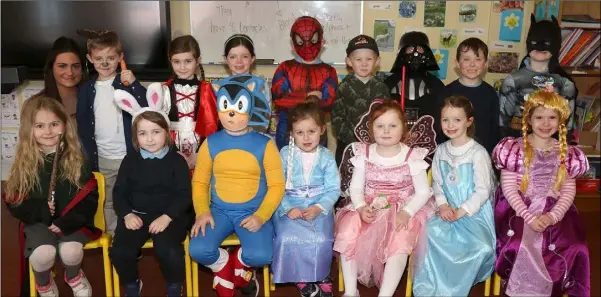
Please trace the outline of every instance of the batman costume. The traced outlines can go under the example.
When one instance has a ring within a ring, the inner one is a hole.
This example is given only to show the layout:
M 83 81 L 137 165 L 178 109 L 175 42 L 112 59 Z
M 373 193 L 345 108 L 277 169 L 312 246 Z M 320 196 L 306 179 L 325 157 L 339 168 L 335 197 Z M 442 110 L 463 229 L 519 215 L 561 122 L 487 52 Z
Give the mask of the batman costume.
M 574 122 L 573 118 L 575 102 L 578 92 L 573 80 L 567 72 L 563 70 L 559 62 L 559 54 L 562 40 L 560 27 L 556 18 L 552 16 L 552 20 L 543 20 L 536 22 L 534 15 L 531 14 L 531 25 L 527 37 L 527 55 L 522 61 L 518 70 L 505 78 L 500 89 L 500 124 L 502 137 L 511 136 L 520 138 L 522 125 L 521 111 L 524 101 L 524 96 L 538 89 L 551 85 L 555 91 L 569 101 L 570 116 L 566 125 L 568 129 L 568 140 L 572 143 L 573 136 Z M 542 73 L 531 68 L 531 56 L 533 51 L 547 52 L 551 53 L 547 68 Z

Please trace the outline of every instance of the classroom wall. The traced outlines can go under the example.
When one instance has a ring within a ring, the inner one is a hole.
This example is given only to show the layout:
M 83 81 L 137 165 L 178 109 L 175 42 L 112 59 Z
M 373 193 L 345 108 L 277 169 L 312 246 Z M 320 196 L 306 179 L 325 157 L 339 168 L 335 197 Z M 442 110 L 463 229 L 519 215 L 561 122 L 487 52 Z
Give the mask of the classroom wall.
M 448 62 L 447 77 L 442 81 L 446 84 L 456 79 L 455 60 L 456 47 L 461 41 L 471 36 L 463 34 L 463 29 L 482 29 L 482 35 L 474 35 L 489 44 L 489 51 L 506 51 L 519 53 L 519 61 L 523 58 L 525 51 L 525 41 L 530 22 L 530 14 L 534 9 L 534 1 L 525 1 L 522 22 L 521 42 L 517 43 L 498 42 L 501 23 L 501 13 L 494 12 L 494 5 L 500 1 L 447 1 L 446 6 L 445 28 L 423 28 L 425 1 L 415 1 L 417 10 L 415 16 L 411 18 L 400 18 L 399 13 L 399 1 L 364 1 L 363 14 L 363 34 L 374 35 L 374 20 L 391 20 L 395 22 L 394 47 L 390 52 L 381 52 L 381 72 L 390 70 L 398 50 L 398 43 L 401 35 L 410 29 L 416 29 L 424 32 L 429 36 L 431 47 L 435 49 L 442 48 L 440 41 L 440 32 L 444 29 L 456 29 L 458 34 L 455 45 L 448 48 Z M 170 7 L 172 34 L 173 38 L 190 33 L 190 8 L 189 1 L 170 1 Z M 36 90 L 40 90 L 43 86 L 43 81 L 27 81 L 16 90 L 16 95 L 19 106 Z M 476 20 L 472 23 L 460 23 L 458 13 L 462 4 L 475 4 L 477 8 Z M 18 126 L 12 126 L 2 125 L 2 131 L 3 151 L 8 138 L 8 145 L 17 145 L 9 140 L 17 134 Z M 224 65 L 204 65 L 205 75 L 210 76 L 220 76 L 229 74 Z M 272 77 L 277 65 L 261 65 L 254 68 L 253 73 L 268 78 Z M 506 76 L 506 74 L 487 73 L 485 80 L 492 84 Z M 4 158 L 1 165 L 2 169 L 2 179 L 6 178 L 9 165 Z M 390 5 L 390 10 L 382 10 L 372 9 L 373 4 L 379 4 L 385 7 Z M 348 74 L 345 66 L 335 66 L 338 74 Z M 329 148 L 335 151 L 335 144 Z M 511 45 L 511 49 L 501 47 Z M 332 139 L 333 135 L 329 132 L 329 138 Z M 199 40 L 200 43 L 211 41 Z M 214 46 L 223 46 L 218 43 Z M 146 85 L 151 82 L 142 82 Z M 340 55 L 346 55 L 342 51 Z

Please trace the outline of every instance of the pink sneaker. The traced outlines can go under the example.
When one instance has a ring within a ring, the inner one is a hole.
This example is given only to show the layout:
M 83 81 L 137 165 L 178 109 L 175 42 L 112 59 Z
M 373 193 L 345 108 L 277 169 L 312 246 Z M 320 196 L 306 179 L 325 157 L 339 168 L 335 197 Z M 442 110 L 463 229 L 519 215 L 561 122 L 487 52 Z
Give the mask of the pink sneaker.
M 89 282 L 86 277 L 81 268 L 77 276 L 70 280 L 67 280 L 66 275 L 65 273 L 65 282 L 72 288 L 74 297 L 91 297 L 92 295 L 92 289 Z
M 36 283 L 35 287 L 40 296 L 41 297 L 57 297 L 59 296 L 59 292 L 57 286 L 51 273 L 50 274 L 50 283 L 45 286 L 41 287 Z

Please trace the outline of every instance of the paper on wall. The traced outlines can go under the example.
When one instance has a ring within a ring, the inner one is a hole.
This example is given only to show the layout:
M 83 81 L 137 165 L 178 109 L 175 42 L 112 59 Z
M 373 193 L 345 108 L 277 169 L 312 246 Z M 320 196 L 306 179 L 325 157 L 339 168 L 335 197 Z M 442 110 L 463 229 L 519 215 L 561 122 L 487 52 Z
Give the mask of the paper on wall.
M 16 92 L 13 92 L 9 94 L 1 94 L 2 118 L 2 127 L 19 127 L 19 104 Z
M 392 1 L 387 1 L 385 2 L 368 2 L 368 8 L 371 10 L 391 10 L 392 8 Z
M 43 90 L 43 87 L 27 87 L 22 90 L 22 92 L 23 102 L 33 96 L 37 94 Z
M 462 35 L 467 36 L 480 36 L 485 35 L 485 29 L 481 28 L 466 28 L 462 29 Z
M 0 157 L 0 164 L 2 171 L 2 180 L 6 180 L 11 166 L 14 161 L 18 140 L 18 131 L 2 131 L 0 142 L 2 149 Z

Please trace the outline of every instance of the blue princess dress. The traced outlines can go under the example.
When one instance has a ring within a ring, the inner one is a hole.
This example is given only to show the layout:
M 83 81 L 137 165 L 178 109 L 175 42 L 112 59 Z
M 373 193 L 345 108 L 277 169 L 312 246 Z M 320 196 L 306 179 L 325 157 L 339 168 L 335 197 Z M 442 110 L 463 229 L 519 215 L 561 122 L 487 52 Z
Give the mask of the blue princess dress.
M 453 208 L 463 208 L 468 214 L 455 222 L 447 222 L 435 215 L 427 222 L 427 232 L 423 232 L 413 258 L 414 272 L 414 281 L 413 292 L 415 296 L 468 296 L 472 286 L 487 279 L 493 271 L 495 259 L 495 238 L 494 217 L 491 198 L 494 193 L 495 180 L 490 158 L 485 148 L 473 140 L 460 147 L 453 147 L 449 141 L 439 146 L 435 154 L 432 165 L 434 195 L 438 206 L 446 203 Z
M 333 154 L 320 145 L 314 153 L 306 153 L 294 146 L 291 154 L 289 156 L 289 146 L 285 146 L 280 152 L 283 162 L 284 173 L 287 178 L 285 195 L 273 218 L 275 229 L 275 237 L 273 245 L 273 260 L 271 265 L 274 283 L 303 282 L 316 282 L 321 281 L 329 276 L 333 254 L 333 229 L 334 225 L 333 216 L 333 207 L 340 194 L 340 178 Z M 305 209 L 316 204 L 323 210 L 314 220 L 308 221 L 302 219 L 290 220 L 286 214 L 293 208 Z M 292 164 L 288 165 L 290 159 Z

